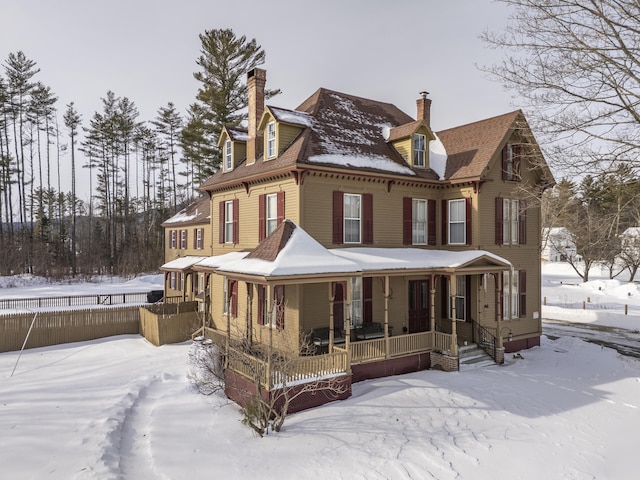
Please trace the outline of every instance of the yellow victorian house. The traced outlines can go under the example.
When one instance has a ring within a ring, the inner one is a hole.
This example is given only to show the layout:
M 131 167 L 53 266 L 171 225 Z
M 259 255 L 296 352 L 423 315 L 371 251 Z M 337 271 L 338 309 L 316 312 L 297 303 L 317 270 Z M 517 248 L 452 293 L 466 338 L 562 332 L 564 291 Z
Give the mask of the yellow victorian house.
M 200 187 L 209 200 L 210 219 L 205 236 L 211 241 L 209 250 L 177 259 L 167 247 L 165 296 L 201 297 L 207 301 L 200 334 L 227 348 L 237 341 L 283 351 L 298 351 L 311 344 L 313 356 L 300 356 L 301 370 L 340 374 L 352 381 L 430 368 L 458 370 L 460 348 L 478 345 L 500 364 L 506 353 L 539 345 L 541 332 L 540 305 L 540 194 L 554 182 L 521 110 L 439 132 L 430 130 L 430 100 L 424 91 L 418 99 L 415 119 L 390 104 L 320 88 L 294 110 L 264 105 L 266 71 L 257 68 L 248 73 L 249 106 L 248 129 L 224 128 L 218 143 L 223 155 L 221 168 Z M 173 274 L 196 279 L 172 283 Z M 166 224 L 168 245 L 172 245 L 171 226 Z M 264 386 L 269 390 L 275 382 L 265 377 Z

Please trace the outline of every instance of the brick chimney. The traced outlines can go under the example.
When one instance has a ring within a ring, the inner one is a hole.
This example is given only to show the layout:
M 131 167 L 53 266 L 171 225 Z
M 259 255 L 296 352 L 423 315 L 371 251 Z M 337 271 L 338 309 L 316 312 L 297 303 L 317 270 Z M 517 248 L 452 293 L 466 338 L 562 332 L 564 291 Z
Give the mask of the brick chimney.
M 248 103 L 248 127 L 247 156 L 247 164 L 254 164 L 256 159 L 263 153 L 263 134 L 258 132 L 258 124 L 264 111 L 265 104 L 264 99 L 265 95 L 266 75 L 266 70 L 255 68 L 247 73 Z
M 424 91 L 419 93 L 421 97 L 417 101 L 417 120 L 424 120 L 431 129 L 430 120 L 430 109 L 432 100 L 427 97 L 429 92 Z

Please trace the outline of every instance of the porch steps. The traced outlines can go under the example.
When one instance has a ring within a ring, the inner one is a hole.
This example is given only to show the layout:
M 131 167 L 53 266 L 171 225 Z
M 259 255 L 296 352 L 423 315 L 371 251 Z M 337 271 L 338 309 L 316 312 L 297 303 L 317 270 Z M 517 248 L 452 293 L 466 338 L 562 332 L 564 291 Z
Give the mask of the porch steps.
M 460 370 L 466 369 L 483 367 L 495 364 L 494 360 L 481 348 L 476 343 L 459 347 L 459 360 Z

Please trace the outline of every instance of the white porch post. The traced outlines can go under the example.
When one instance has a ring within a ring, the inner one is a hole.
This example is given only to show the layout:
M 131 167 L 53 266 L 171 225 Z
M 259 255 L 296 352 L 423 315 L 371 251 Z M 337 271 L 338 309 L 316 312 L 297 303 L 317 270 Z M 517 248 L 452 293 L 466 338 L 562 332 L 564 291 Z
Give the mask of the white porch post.
M 457 336 L 456 306 L 457 284 L 457 279 L 455 274 L 450 275 L 450 294 L 449 296 L 451 304 L 451 324 L 452 328 L 451 345 L 450 347 L 452 355 L 456 356 L 458 355 Z
M 329 338 L 328 353 L 333 353 L 334 333 L 335 324 L 334 315 L 334 309 L 335 293 L 333 289 L 334 285 L 334 282 L 329 282 L 328 285 L 329 307 Z
M 387 359 L 390 358 L 390 348 L 389 325 L 389 308 L 390 286 L 390 278 L 388 275 L 384 277 L 384 325 L 385 347 L 385 356 Z
M 501 298 L 504 296 L 503 287 L 502 273 L 497 273 L 494 275 L 495 281 L 495 285 L 496 309 L 496 322 L 497 330 L 496 334 L 497 342 L 497 348 L 503 348 L 503 341 L 501 332 L 502 326 L 502 305 Z
M 348 278 L 346 282 L 345 295 L 345 319 L 344 323 L 345 337 L 345 347 L 347 351 L 347 363 L 348 373 L 351 373 L 351 351 L 350 346 L 351 324 L 351 278 Z
M 253 322 L 252 314 L 253 310 L 253 284 L 247 282 L 247 302 L 246 323 L 247 321 L 246 330 L 247 330 L 245 335 L 251 345 L 253 342 L 252 328 Z
M 270 391 L 271 389 L 271 362 L 273 347 L 273 324 L 275 321 L 274 315 L 275 315 L 274 303 L 273 286 L 268 283 L 266 290 L 267 299 L 269 324 L 269 344 L 267 364 L 266 378 L 267 390 Z
M 430 331 L 435 333 L 435 305 L 436 285 L 436 281 L 437 275 L 431 275 L 430 282 Z

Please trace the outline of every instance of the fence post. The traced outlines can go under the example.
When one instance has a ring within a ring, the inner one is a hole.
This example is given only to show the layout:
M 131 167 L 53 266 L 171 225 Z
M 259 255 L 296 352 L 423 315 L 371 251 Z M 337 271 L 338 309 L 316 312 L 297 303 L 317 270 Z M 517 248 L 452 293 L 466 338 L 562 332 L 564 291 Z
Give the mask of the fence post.
M 583 307 L 582 305 L 583 310 L 586 310 L 586 303 L 584 300 L 582 303 Z
M 547 304 L 547 297 L 545 296 L 544 298 L 543 305 L 546 306 Z
M 627 315 L 628 313 L 628 306 L 629 305 L 625 304 L 624 314 Z

